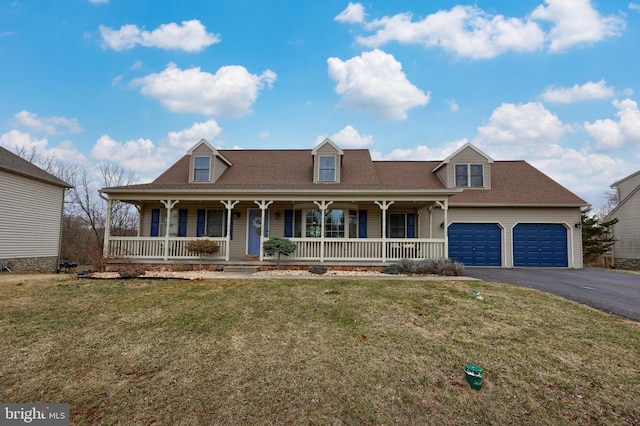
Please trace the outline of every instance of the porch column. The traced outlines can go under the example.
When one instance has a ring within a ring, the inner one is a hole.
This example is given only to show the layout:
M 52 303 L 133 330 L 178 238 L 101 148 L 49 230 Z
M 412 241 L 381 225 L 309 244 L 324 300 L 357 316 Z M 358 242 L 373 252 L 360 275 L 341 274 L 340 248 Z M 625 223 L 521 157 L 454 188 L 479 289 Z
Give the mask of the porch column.
M 230 246 L 231 224 L 231 220 L 233 209 L 239 202 L 237 199 L 236 201 L 228 200 L 226 201 L 222 200 L 220 202 L 226 207 L 227 211 L 226 244 L 227 244 L 226 251 L 225 260 L 228 261 L 230 260 Z
M 321 241 L 320 254 L 320 261 L 324 263 L 325 251 L 325 212 L 328 206 L 334 202 L 332 201 L 327 201 L 323 200 L 321 201 L 314 201 L 314 203 L 320 208 L 321 212 L 321 233 L 320 237 Z
M 445 243 L 444 248 L 444 257 L 448 259 L 448 199 L 445 199 L 443 202 L 437 201 L 436 202 L 437 205 L 440 206 L 444 213 L 444 239 Z
M 432 239 L 433 237 L 433 224 L 432 222 L 433 218 L 433 213 L 432 215 L 434 205 L 432 205 L 428 207 L 429 219 L 429 238 Z
M 165 207 L 167 211 L 165 233 L 164 240 L 165 238 L 164 251 L 164 260 L 167 261 L 169 253 L 169 236 L 171 224 L 170 220 L 171 216 L 171 211 L 175 205 L 180 201 L 178 200 L 172 200 L 160 200 Z
M 135 207 L 138 213 L 137 235 L 138 238 L 142 237 L 141 236 L 141 228 L 142 224 L 141 217 L 141 206 L 136 204 Z
M 386 213 L 388 209 L 395 201 L 374 201 L 380 208 L 382 212 L 382 262 L 386 262 L 386 222 Z
M 264 252 L 263 248 L 265 229 L 265 215 L 266 209 L 274 202 L 272 201 L 261 200 L 263 201 L 254 201 L 258 206 L 261 210 L 261 220 L 260 243 L 260 255 L 259 260 L 262 261 L 264 260 Z
M 107 200 L 107 205 L 105 225 L 104 235 L 103 248 L 103 255 L 106 257 L 110 256 L 109 249 L 110 232 L 111 224 L 111 220 L 113 204 L 113 200 L 109 197 Z

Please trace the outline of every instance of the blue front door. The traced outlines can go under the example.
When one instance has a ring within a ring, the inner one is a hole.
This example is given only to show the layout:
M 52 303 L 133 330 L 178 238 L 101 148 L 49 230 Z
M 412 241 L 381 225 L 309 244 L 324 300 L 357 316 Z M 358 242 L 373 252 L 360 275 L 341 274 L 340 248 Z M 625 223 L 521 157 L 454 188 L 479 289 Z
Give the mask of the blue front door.
M 265 225 L 263 228 L 261 221 L 261 209 L 250 209 L 248 217 L 248 249 L 247 253 L 254 255 L 260 254 L 260 233 L 264 228 L 265 232 L 266 237 L 266 229 L 268 229 L 268 216 L 265 212 Z

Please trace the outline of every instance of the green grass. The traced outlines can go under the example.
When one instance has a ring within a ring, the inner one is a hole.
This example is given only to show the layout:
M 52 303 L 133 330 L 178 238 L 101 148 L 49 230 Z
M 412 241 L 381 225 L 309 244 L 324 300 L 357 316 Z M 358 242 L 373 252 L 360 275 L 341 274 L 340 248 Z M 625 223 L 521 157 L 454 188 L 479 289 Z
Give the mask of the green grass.
M 0 277 L 0 400 L 4 402 L 69 402 L 73 424 L 403 424 L 502 424 L 526 425 L 591 424 L 640 425 L 640 325 L 534 290 L 489 283 L 446 281 L 306 280 L 214 281 L 74 280 L 60 276 L 4 276 Z M 475 363 L 485 370 L 481 391 L 471 390 L 464 378 L 464 364 Z M 471 290 L 479 289 L 485 300 L 477 300 Z

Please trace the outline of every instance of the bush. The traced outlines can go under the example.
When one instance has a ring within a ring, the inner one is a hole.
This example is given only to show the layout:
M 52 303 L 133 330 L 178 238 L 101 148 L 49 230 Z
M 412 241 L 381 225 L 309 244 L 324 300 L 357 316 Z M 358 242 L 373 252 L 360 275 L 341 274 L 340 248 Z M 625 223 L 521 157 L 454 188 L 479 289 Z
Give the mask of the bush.
M 385 274 L 399 275 L 403 272 L 403 268 L 398 264 L 391 264 L 382 269 L 381 272 Z
M 273 255 L 278 254 L 277 263 L 279 266 L 280 262 L 281 255 L 287 256 L 295 251 L 297 247 L 297 244 L 286 238 L 278 237 L 272 237 L 263 242 L 263 247 L 265 255 Z
M 308 269 L 308 270 L 310 273 L 317 274 L 319 275 L 324 274 L 327 272 L 327 268 L 323 266 L 313 266 Z
M 193 253 L 197 254 L 201 257 L 207 255 L 211 255 L 215 253 L 219 250 L 219 245 L 217 242 L 210 240 L 192 240 L 185 244 L 185 249 Z
M 442 258 L 440 259 L 433 259 L 413 260 L 403 259 L 399 264 L 403 272 L 413 274 L 423 274 L 447 276 L 460 276 L 464 274 L 464 264 L 457 262 L 452 262 L 450 259 Z
M 120 278 L 134 278 L 139 277 L 145 274 L 145 270 L 136 268 L 124 268 L 119 271 Z

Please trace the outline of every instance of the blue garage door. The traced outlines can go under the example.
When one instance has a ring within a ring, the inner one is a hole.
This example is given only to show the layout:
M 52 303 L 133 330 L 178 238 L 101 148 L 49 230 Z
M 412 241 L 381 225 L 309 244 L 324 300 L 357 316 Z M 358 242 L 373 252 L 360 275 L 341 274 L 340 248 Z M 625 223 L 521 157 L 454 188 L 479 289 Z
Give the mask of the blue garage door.
M 496 224 L 477 223 L 473 224 L 469 223 L 455 223 L 448 226 L 449 249 L 449 258 L 456 261 L 461 262 L 468 266 L 501 266 L 502 253 L 501 244 L 501 228 Z
M 513 235 L 513 246 L 514 266 L 555 267 L 568 267 L 567 229 L 561 224 L 519 224 L 514 228 Z

